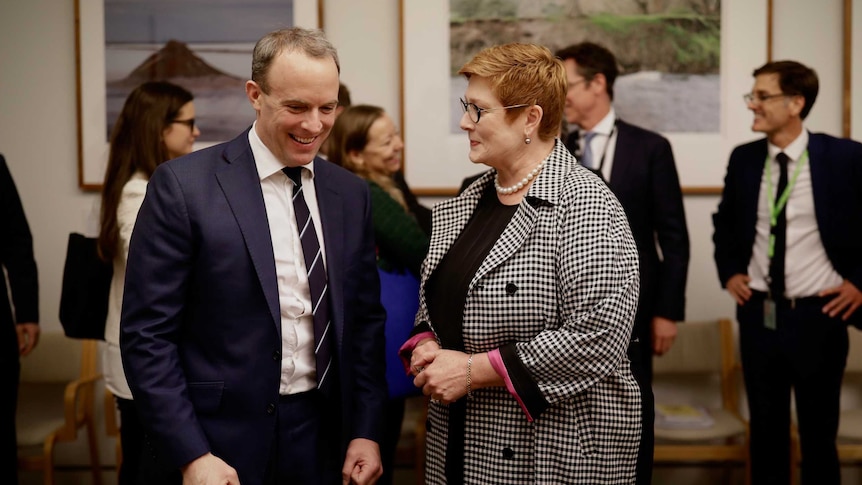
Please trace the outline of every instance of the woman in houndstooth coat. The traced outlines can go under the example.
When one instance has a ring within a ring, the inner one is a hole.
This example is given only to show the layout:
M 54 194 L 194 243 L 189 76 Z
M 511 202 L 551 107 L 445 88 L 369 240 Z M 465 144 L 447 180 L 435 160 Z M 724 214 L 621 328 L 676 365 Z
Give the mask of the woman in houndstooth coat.
M 564 65 L 542 46 L 509 44 L 484 49 L 459 71 L 468 78 L 461 127 L 469 136 L 471 161 L 492 167 L 460 196 L 434 207 L 430 251 L 423 265 L 420 305 L 412 338 L 402 346 L 402 354 L 419 387 L 431 398 L 427 421 L 426 482 L 456 484 L 523 483 L 565 484 L 633 483 L 641 427 L 640 392 L 626 357 L 638 296 L 638 255 L 624 211 L 612 193 L 599 178 L 579 165 L 557 138 L 567 87 Z

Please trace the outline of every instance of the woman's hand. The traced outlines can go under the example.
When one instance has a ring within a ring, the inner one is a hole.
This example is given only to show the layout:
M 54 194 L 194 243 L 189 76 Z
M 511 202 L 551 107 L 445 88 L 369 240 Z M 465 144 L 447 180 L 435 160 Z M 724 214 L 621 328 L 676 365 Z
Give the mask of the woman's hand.
M 466 353 L 450 350 L 441 350 L 437 347 L 434 357 L 425 364 L 414 380 L 414 386 L 422 388 L 424 394 L 430 396 L 432 400 L 440 401 L 445 404 L 450 404 L 467 394 L 466 382 L 467 362 L 469 357 Z
M 419 341 L 412 351 L 410 362 L 410 368 L 412 375 L 417 376 L 427 366 L 433 361 L 440 350 L 440 347 L 432 337 Z

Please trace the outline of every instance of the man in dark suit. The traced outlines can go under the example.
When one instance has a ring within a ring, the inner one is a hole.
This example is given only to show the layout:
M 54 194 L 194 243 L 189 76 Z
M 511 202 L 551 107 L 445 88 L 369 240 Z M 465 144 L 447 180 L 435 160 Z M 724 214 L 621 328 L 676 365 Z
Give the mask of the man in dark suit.
M 340 69 L 336 52 L 321 32 L 295 28 L 271 32 L 258 41 L 253 53 L 252 76 L 245 89 L 257 116 L 254 125 L 236 139 L 160 165 L 150 180 L 130 244 L 121 327 L 122 360 L 143 423 L 149 428 L 152 468 L 174 469 L 170 480 L 178 484 L 178 469 L 185 483 L 215 484 L 342 483 L 342 479 L 361 484 L 372 483 L 381 473 L 379 442 L 386 389 L 384 370 L 384 312 L 380 304 L 368 186 L 363 180 L 315 156 L 335 120 Z
M 603 178 L 620 201 L 625 211 L 639 251 L 641 280 L 639 302 L 629 354 L 635 376 L 641 385 L 643 395 L 643 433 L 638 460 L 637 484 L 651 483 L 654 413 L 651 386 L 653 354 L 661 355 L 669 350 L 677 333 L 676 322 L 684 320 L 686 283 L 689 258 L 689 241 L 679 180 L 670 143 L 661 135 L 627 123 L 617 117 L 612 105 L 614 82 L 618 74 L 616 59 L 610 51 L 597 44 L 586 42 L 561 49 L 557 54 L 564 62 L 568 80 L 565 116 L 570 125 L 578 127 L 566 137 L 566 144 L 580 162 Z
M 7 450 L 17 450 L 16 427 L 16 413 L 18 389 L 20 377 L 20 356 L 27 356 L 37 344 L 39 335 L 38 281 L 37 268 L 33 253 L 33 241 L 18 193 L 4 157 L 0 154 L 0 234 L 0 316 L 0 342 L 5 348 L 0 353 L 0 367 L 5 377 L 2 382 L 10 392 L 6 392 L 0 426 L 0 437 Z M 6 477 L 17 483 L 17 453 L 7 452 L 0 465 Z M 12 291 L 7 291 L 6 278 L 3 274 L 4 268 Z M 9 293 L 13 299 L 10 306 Z
M 847 322 L 859 325 L 862 296 L 862 216 L 862 143 L 806 131 L 803 121 L 813 106 L 818 92 L 818 80 L 815 71 L 793 60 L 767 63 L 753 72 L 755 86 L 744 98 L 754 117 L 752 130 L 766 134 L 766 138 L 735 147 L 730 157 L 722 198 L 714 217 L 714 255 L 721 283 L 737 303 L 742 363 L 750 413 L 750 452 L 753 483 L 789 483 L 790 392 L 794 389 L 802 456 L 802 483 L 840 483 L 840 470 L 835 443 L 838 426 L 840 391 L 848 350 Z

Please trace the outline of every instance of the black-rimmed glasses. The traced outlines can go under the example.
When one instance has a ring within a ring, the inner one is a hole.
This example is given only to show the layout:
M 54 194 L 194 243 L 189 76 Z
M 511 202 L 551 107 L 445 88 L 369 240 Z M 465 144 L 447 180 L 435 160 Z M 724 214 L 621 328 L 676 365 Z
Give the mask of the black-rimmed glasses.
M 187 126 L 188 126 L 191 131 L 194 131 L 195 127 L 195 118 L 191 118 L 191 119 L 182 120 L 176 119 L 171 121 L 171 123 L 176 123 L 183 124 Z
M 466 112 L 474 123 L 478 123 L 482 113 L 495 110 L 520 108 L 530 106 L 529 104 L 522 104 L 491 108 L 481 108 L 473 103 L 467 103 L 463 98 L 459 98 L 463 108 L 464 112 Z
M 746 104 L 761 104 L 770 99 L 781 97 L 786 97 L 791 95 L 783 93 L 771 94 L 751 93 L 743 94 L 743 98 Z

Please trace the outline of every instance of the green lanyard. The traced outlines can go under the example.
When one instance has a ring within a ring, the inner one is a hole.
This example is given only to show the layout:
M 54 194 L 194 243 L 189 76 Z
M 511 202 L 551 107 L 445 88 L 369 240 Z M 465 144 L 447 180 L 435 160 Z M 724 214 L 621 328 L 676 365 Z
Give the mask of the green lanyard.
M 771 170 L 770 155 L 766 156 L 765 166 L 767 182 L 767 188 L 770 217 L 770 225 L 773 229 L 777 224 L 778 216 L 785 207 L 792 189 L 795 185 L 797 179 L 802 168 L 808 160 L 808 150 L 806 149 L 800 157 L 797 163 L 792 177 L 784 191 L 776 201 L 777 194 L 773 194 L 771 178 Z M 771 259 L 774 255 L 775 235 L 771 233 L 769 239 L 767 256 Z

